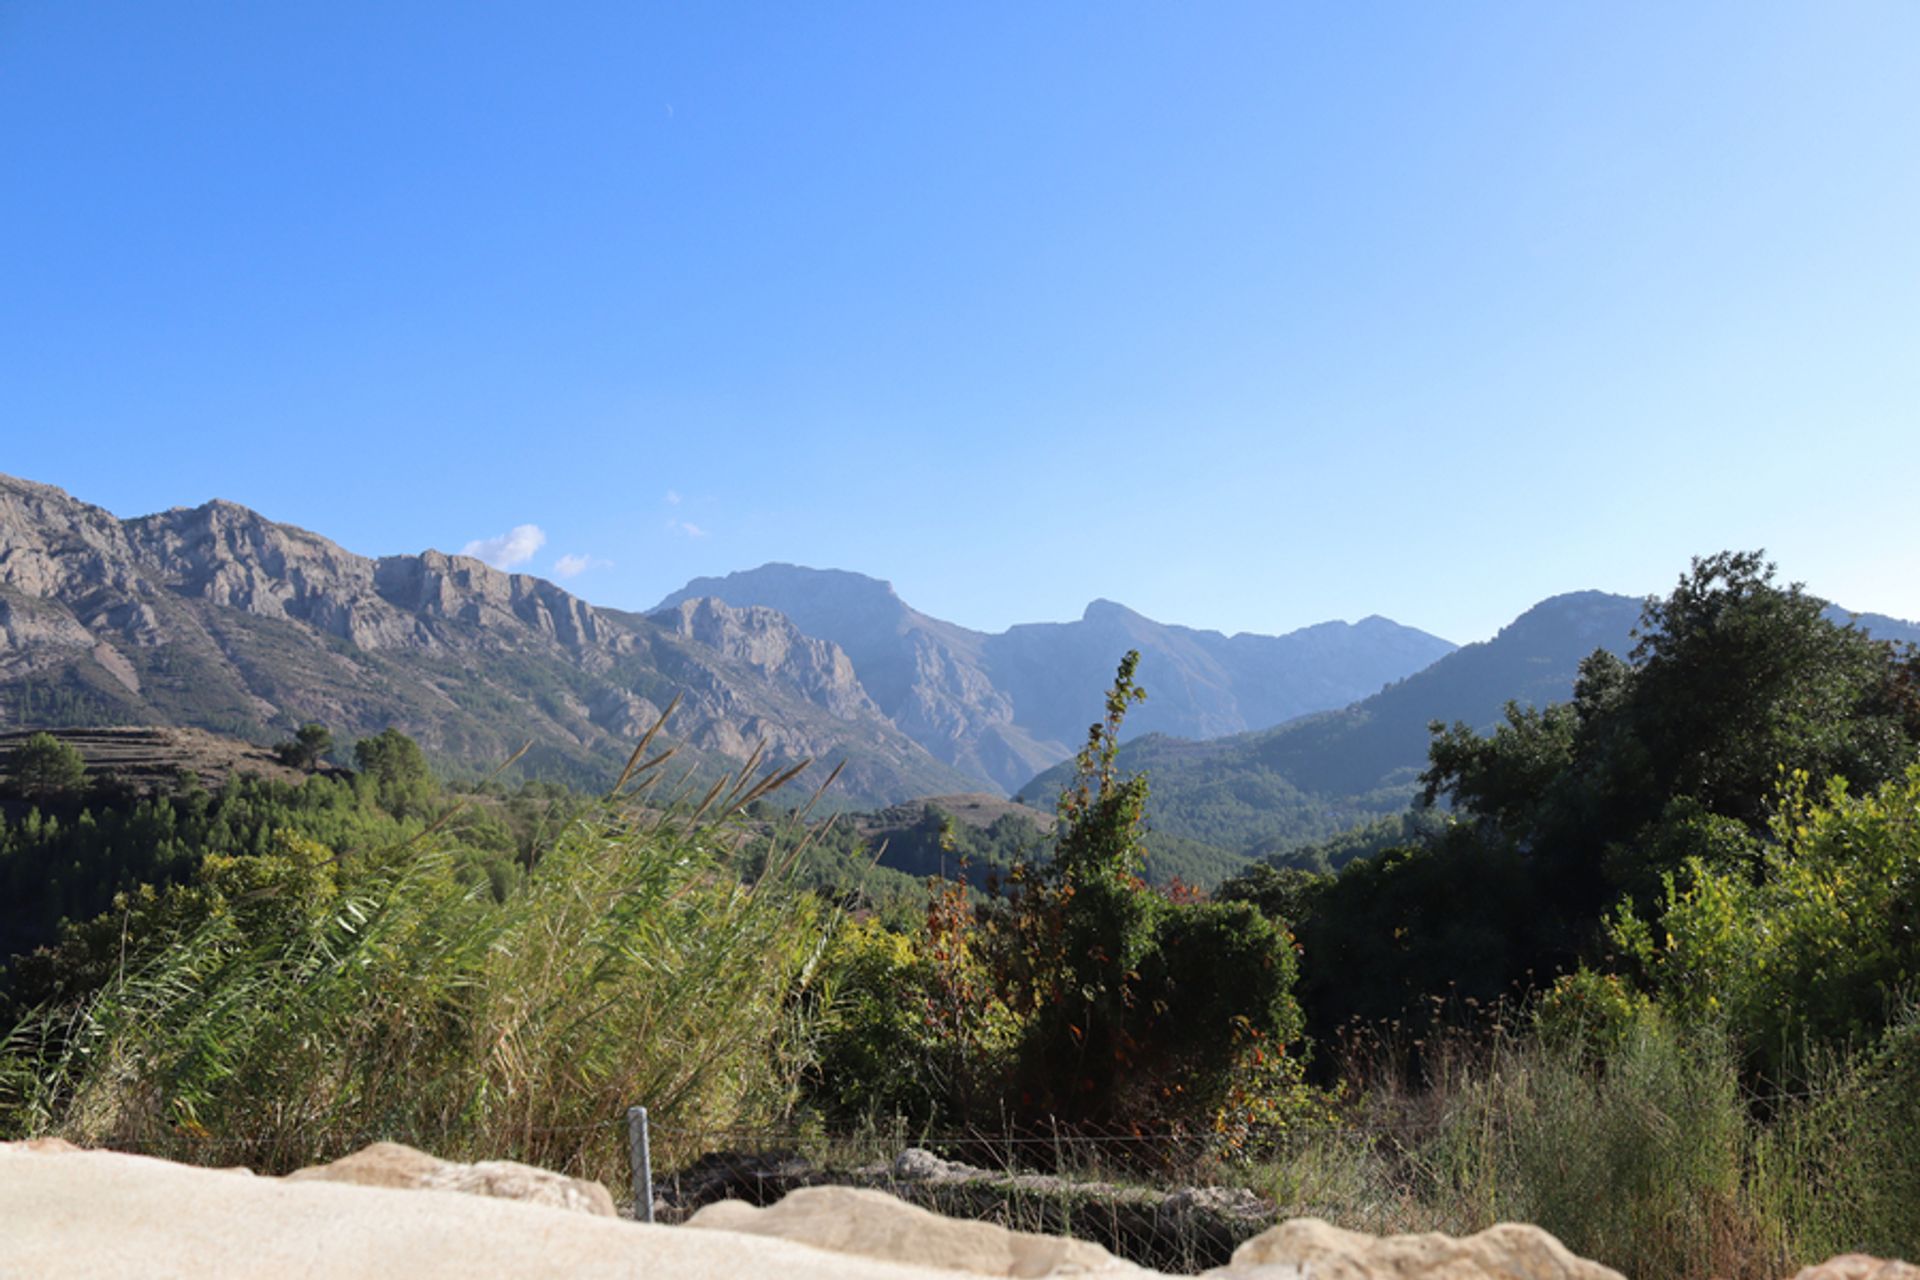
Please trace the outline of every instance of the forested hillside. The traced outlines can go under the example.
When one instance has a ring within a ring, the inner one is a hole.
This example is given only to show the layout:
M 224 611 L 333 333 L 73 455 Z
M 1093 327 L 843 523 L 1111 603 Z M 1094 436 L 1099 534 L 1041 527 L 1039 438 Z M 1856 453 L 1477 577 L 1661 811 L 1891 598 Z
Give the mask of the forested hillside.
M 1598 649 L 1623 657 L 1633 650 L 1644 601 L 1590 590 L 1553 597 L 1527 610 L 1489 641 L 1464 646 L 1417 673 L 1340 711 L 1302 718 L 1269 731 L 1198 742 L 1155 735 L 1122 746 L 1121 767 L 1149 774 L 1154 785 L 1149 817 L 1154 830 L 1250 855 L 1262 855 L 1320 841 L 1346 829 L 1403 812 L 1418 790 L 1417 777 L 1427 762 L 1430 725 L 1459 723 L 1484 732 L 1498 723 L 1508 702 L 1536 708 L 1571 698 L 1583 661 Z M 1869 613 L 1856 623 L 1869 636 L 1891 642 L 1920 639 L 1916 625 Z M 1018 793 L 1029 801 L 1057 791 L 1066 774 L 1058 768 L 1040 775 Z M 1840 624 L 1853 617 L 1838 606 L 1825 605 L 1823 617 Z

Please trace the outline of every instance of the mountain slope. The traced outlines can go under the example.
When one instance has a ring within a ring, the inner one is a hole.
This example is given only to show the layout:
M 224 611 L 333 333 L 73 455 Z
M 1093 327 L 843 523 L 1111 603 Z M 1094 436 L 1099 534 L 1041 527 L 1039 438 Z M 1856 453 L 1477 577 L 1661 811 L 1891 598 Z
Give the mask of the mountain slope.
M 322 719 L 343 742 L 394 723 L 445 763 L 487 768 L 532 738 L 531 770 L 587 781 L 610 779 L 638 734 L 677 693 L 684 699 L 669 729 L 690 763 L 709 774 L 766 740 L 770 761 L 845 757 L 844 801 L 883 804 L 916 794 L 962 790 L 968 781 L 907 739 L 866 697 L 843 651 L 802 633 L 775 611 L 712 605 L 653 620 L 596 609 L 548 582 L 436 552 L 369 560 L 315 535 L 220 501 L 123 521 L 48 486 L 0 477 L 0 723 L 184 724 L 257 740 L 279 737 L 302 719 Z
M 1327 622 L 1279 636 L 1219 633 L 1159 623 L 1111 601 L 1092 602 L 1077 623 L 1021 625 L 986 641 L 986 667 L 1036 729 L 1077 742 L 1096 715 L 1120 655 L 1133 648 L 1142 654 L 1138 676 L 1150 697 L 1128 720 L 1132 734 L 1168 733 L 1200 739 L 1264 728 L 1312 711 L 1337 708 L 1427 666 L 1455 648 L 1449 642 L 1376 616 L 1357 623 Z
M 1234 635 L 1161 624 L 1112 602 L 1095 601 L 1077 622 L 1020 625 L 996 635 L 972 631 L 913 610 L 885 582 L 851 573 L 773 564 L 719 578 L 697 579 L 662 603 L 667 608 L 701 596 L 778 609 L 806 633 L 833 641 L 848 652 L 862 683 L 893 722 L 941 760 L 1012 789 L 1044 767 L 1069 757 L 1099 714 L 1118 659 L 1131 648 L 1142 652 L 1139 677 L 1151 697 L 1129 720 L 1129 732 L 1208 737 L 1274 725 L 1307 712 L 1339 707 L 1425 666 L 1454 648 L 1437 637 L 1374 616 L 1354 625 L 1332 621 L 1281 636 Z
M 1920 645 L 1920 623 L 1899 619 L 1876 613 L 1853 614 L 1837 606 L 1829 606 L 1825 611 L 1826 616 L 1839 623 L 1852 622 L 1877 640 L 1914 645 Z
M 1600 646 L 1623 654 L 1631 645 L 1630 632 L 1639 614 L 1640 600 L 1584 591 L 1550 599 L 1528 610 L 1491 640 L 1461 647 L 1431 666 L 1345 709 L 1302 718 L 1266 731 L 1198 742 L 1160 735 L 1128 743 L 1120 752 L 1122 769 L 1146 771 L 1151 782 L 1150 819 L 1156 829 L 1240 850 L 1305 842 L 1405 807 L 1424 762 L 1430 721 L 1463 720 L 1478 727 L 1494 722 L 1508 699 L 1537 704 L 1569 696 L 1579 661 Z M 1021 797 L 1051 794 L 1061 777 L 1053 770 L 1021 789 Z
M 659 610 L 674 609 L 693 599 L 714 598 L 739 606 L 767 607 L 787 616 L 804 633 L 830 641 L 847 652 L 861 683 L 884 715 L 937 758 L 974 778 L 993 781 L 1008 789 L 1071 753 L 1065 742 L 1036 735 L 1015 722 L 1014 704 L 993 682 L 982 659 L 987 636 L 918 612 L 904 603 L 885 582 L 854 573 L 771 564 L 755 570 L 696 580 L 664 599 Z
M 1570 698 L 1580 661 L 1600 647 L 1626 657 L 1643 602 L 1638 598 L 1588 591 L 1555 596 L 1532 607 L 1487 641 L 1464 646 L 1417 673 L 1342 710 L 1305 717 L 1266 731 L 1199 742 L 1158 734 L 1123 745 L 1119 763 L 1125 771 L 1145 771 L 1150 779 L 1150 820 L 1160 831 L 1251 853 L 1265 852 L 1323 838 L 1363 821 L 1405 809 L 1426 759 L 1430 723 L 1461 721 L 1483 731 L 1497 722 L 1507 701 L 1537 706 Z M 1914 625 L 1879 615 L 1853 615 L 1836 608 L 1828 611 L 1838 622 L 1852 619 L 1878 639 L 1905 640 L 1920 632 Z M 1055 768 L 1020 789 L 1019 798 L 1033 802 L 1057 792 L 1066 775 Z

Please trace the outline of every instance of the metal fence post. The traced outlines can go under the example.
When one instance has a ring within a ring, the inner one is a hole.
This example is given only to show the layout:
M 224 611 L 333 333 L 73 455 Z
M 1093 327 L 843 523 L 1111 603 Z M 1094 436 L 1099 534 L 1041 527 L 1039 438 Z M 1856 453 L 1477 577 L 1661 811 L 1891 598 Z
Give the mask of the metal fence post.
M 630 1164 L 635 1198 L 635 1220 L 648 1223 L 655 1222 L 649 1127 L 647 1109 L 643 1106 L 631 1106 L 627 1114 Z

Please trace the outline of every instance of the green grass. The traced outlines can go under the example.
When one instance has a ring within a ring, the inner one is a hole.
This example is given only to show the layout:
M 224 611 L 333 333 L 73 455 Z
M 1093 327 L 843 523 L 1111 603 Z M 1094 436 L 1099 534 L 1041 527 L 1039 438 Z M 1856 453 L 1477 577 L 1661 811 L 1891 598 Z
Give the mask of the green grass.
M 1530 1032 L 1500 1030 L 1475 1039 L 1438 1037 L 1424 1045 L 1417 1075 L 1388 1054 L 1350 1065 L 1357 1085 L 1344 1128 L 1293 1133 L 1259 1161 L 1227 1174 L 1274 1197 L 1281 1216 L 1316 1216 L 1365 1232 L 1474 1232 L 1500 1221 L 1534 1222 L 1577 1252 L 1640 1280 L 1771 1280 L 1840 1253 L 1862 1251 L 1893 1257 L 1920 1257 L 1920 1018 L 1908 1017 L 1872 1049 L 1828 1058 L 1814 1077 L 1778 1096 L 1754 1097 L 1743 1090 L 1735 1047 L 1716 1029 L 1683 1027 L 1654 1016 L 1634 1026 L 1610 1049 L 1545 1041 Z

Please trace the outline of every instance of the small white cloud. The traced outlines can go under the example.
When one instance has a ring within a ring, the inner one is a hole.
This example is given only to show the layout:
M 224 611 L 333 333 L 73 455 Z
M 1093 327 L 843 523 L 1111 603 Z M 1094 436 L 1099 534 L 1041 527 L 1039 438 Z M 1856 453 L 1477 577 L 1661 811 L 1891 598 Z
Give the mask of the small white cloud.
M 558 557 L 553 564 L 552 571 L 558 577 L 570 579 L 590 569 L 610 567 L 612 562 L 604 559 L 582 554 L 567 553 Z
M 546 535 L 537 525 L 523 524 L 502 535 L 471 541 L 463 549 L 463 554 L 477 558 L 497 569 L 504 570 L 528 563 L 546 542 Z
M 675 519 L 669 519 L 666 523 L 667 530 L 675 535 L 693 538 L 704 538 L 708 536 L 708 531 L 696 524 Z
M 677 506 L 681 504 L 682 498 L 678 491 L 669 489 L 664 496 L 664 501 L 671 506 Z

